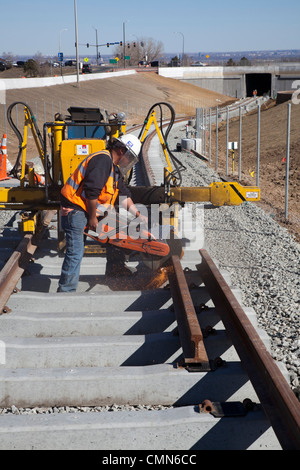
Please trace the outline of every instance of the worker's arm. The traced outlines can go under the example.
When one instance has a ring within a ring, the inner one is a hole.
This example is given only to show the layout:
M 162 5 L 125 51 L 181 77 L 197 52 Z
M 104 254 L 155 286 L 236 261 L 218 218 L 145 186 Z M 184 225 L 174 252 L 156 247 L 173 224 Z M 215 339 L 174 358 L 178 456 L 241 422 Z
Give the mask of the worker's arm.
M 89 230 L 96 231 L 98 223 L 98 219 L 96 214 L 97 200 L 98 199 L 86 199 L 87 206 L 88 212 L 88 224 L 87 226 Z
M 138 218 L 141 223 L 143 223 L 147 224 L 148 222 L 148 218 L 144 215 L 141 214 L 141 213 L 136 207 L 134 203 L 130 197 L 127 198 L 121 202 L 121 206 L 137 218 Z

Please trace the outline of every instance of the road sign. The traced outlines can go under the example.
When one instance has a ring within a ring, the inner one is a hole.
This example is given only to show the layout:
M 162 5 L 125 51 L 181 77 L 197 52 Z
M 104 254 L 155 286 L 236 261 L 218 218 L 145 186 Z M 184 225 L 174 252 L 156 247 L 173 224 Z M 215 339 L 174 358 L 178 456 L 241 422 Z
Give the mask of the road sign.
M 130 60 L 131 57 L 129 56 L 125 56 L 125 60 Z
M 61 52 L 59 52 L 58 55 L 59 62 L 62 62 L 63 60 L 63 53 Z
M 90 59 L 86 58 L 83 60 L 87 63 L 89 60 Z
M 110 58 L 109 63 L 113 63 L 111 64 L 116 63 L 118 62 L 117 59 L 111 59 Z

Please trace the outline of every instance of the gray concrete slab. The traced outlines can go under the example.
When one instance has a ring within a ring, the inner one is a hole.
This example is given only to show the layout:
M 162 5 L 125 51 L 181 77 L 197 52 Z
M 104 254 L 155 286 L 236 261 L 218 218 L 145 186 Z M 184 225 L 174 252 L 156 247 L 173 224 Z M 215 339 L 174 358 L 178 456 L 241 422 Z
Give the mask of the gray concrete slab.
M 155 333 L 166 331 L 173 331 L 177 324 L 175 320 L 175 314 L 169 308 L 155 311 L 125 312 L 91 312 L 87 311 L 79 312 L 59 312 L 55 313 L 51 312 L 40 312 L 20 311 L 14 310 L 7 315 L 2 315 L 0 319 L 1 336 L 24 337 L 75 336 L 82 336 L 135 335 Z M 203 330 L 208 326 L 220 331 L 225 328 L 214 308 L 210 308 L 207 310 L 203 310 L 197 315 L 200 325 Z M 253 325 L 257 327 L 257 318 L 253 308 L 243 308 Z
M 111 336 L 90 336 L 84 337 L 80 336 L 23 338 L 1 337 L 1 341 L 5 344 L 6 352 L 6 363 L 0 367 L 12 368 L 35 367 L 39 368 L 52 367 L 109 367 L 125 365 L 132 366 L 140 366 L 171 362 L 182 355 L 179 337 L 170 332 L 143 335 Z M 204 339 L 205 348 L 210 359 L 221 357 L 226 361 L 238 361 L 239 359 L 230 339 L 224 331 L 220 330 Z M 261 331 L 262 338 L 266 344 L 269 338 Z
M 6 337 L 38 337 L 71 336 L 80 336 L 141 335 L 166 331 L 173 331 L 177 324 L 175 320 L 175 314 L 169 309 L 162 309 L 164 310 L 139 312 L 95 312 L 68 313 L 60 312 L 56 313 L 40 312 L 13 311 L 9 314 L 0 317 L 0 322 L 1 336 Z
M 115 292 L 108 290 L 101 293 L 51 293 L 29 292 L 20 292 L 11 296 L 7 304 L 9 308 L 21 311 L 26 302 L 26 309 L 35 312 L 71 312 L 113 312 L 122 308 L 122 311 L 140 311 L 155 310 L 163 308 L 168 308 L 172 302 L 170 296 L 170 292 L 162 289 L 155 289 L 151 291 L 121 291 Z
M 170 364 L 161 364 L 137 367 L 92 367 L 48 368 L 32 369 L 34 368 L 0 369 L 0 407 L 7 407 L 17 403 L 20 407 L 53 406 L 92 406 L 109 405 L 113 403 L 137 405 L 139 404 L 184 406 L 188 404 L 198 404 L 207 399 L 214 401 L 243 401 L 246 397 L 258 403 L 257 396 L 243 369 L 238 362 L 229 363 L 213 372 L 195 372 L 191 373 L 182 368 L 178 368 Z
M 195 455 L 196 450 L 242 450 L 251 449 L 277 450 L 281 448 L 274 434 L 260 409 L 242 418 L 217 419 L 210 415 L 200 415 L 194 407 L 182 407 L 184 408 L 146 412 L 70 414 L 66 416 L 61 414 L 24 416 L 1 416 L 0 439 L 0 449 L 15 450 L 19 449 L 68 450 L 141 450 L 175 450 L 190 450 L 189 455 Z M 146 459 L 146 463 L 154 463 L 155 454 L 151 453 Z M 145 459 L 144 454 L 136 458 L 133 451 L 133 457 L 137 459 Z M 100 456 L 100 465 L 104 458 Z M 196 463 L 195 456 L 192 462 Z
M 64 368 L 75 367 L 100 367 L 131 366 L 140 366 L 171 362 L 181 354 L 179 338 L 171 333 L 158 333 L 149 335 L 119 336 L 66 337 L 42 338 L 23 338 L 1 337 L 1 341 L 5 344 L 6 356 L 5 364 L 0 365 L 0 368 L 53 368 L 60 367 Z

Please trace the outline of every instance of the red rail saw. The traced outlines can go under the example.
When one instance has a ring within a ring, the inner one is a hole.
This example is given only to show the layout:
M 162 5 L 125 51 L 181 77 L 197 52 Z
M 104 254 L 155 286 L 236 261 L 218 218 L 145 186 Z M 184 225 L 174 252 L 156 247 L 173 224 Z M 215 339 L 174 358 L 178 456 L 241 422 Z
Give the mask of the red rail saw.
M 140 226 L 139 225 L 140 232 L 137 231 L 137 237 L 132 237 L 128 235 L 129 224 L 127 219 L 123 219 L 118 213 L 116 218 L 114 213 L 113 217 L 107 216 L 100 222 L 97 228 L 97 236 L 88 232 L 87 228 L 85 229 L 84 234 L 95 241 L 104 245 L 106 244 L 110 244 L 119 248 L 127 250 L 131 252 L 141 252 L 143 260 L 150 268 L 156 270 L 166 262 L 172 255 L 176 254 L 181 257 L 182 249 L 180 240 L 176 239 L 172 232 L 169 240 L 159 240 L 152 235 L 149 231 Z

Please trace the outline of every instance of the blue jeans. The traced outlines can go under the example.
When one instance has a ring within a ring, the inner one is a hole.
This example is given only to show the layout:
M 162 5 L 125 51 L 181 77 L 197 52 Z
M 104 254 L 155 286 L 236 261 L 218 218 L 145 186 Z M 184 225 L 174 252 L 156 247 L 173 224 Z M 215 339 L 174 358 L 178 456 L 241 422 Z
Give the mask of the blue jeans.
M 62 267 L 59 283 L 58 292 L 72 292 L 76 291 L 79 279 L 81 262 L 84 254 L 84 237 L 83 232 L 88 220 L 87 214 L 85 212 L 78 210 L 73 210 L 66 216 L 62 216 L 61 221 L 62 227 L 65 232 L 66 238 L 66 249 L 65 258 Z

